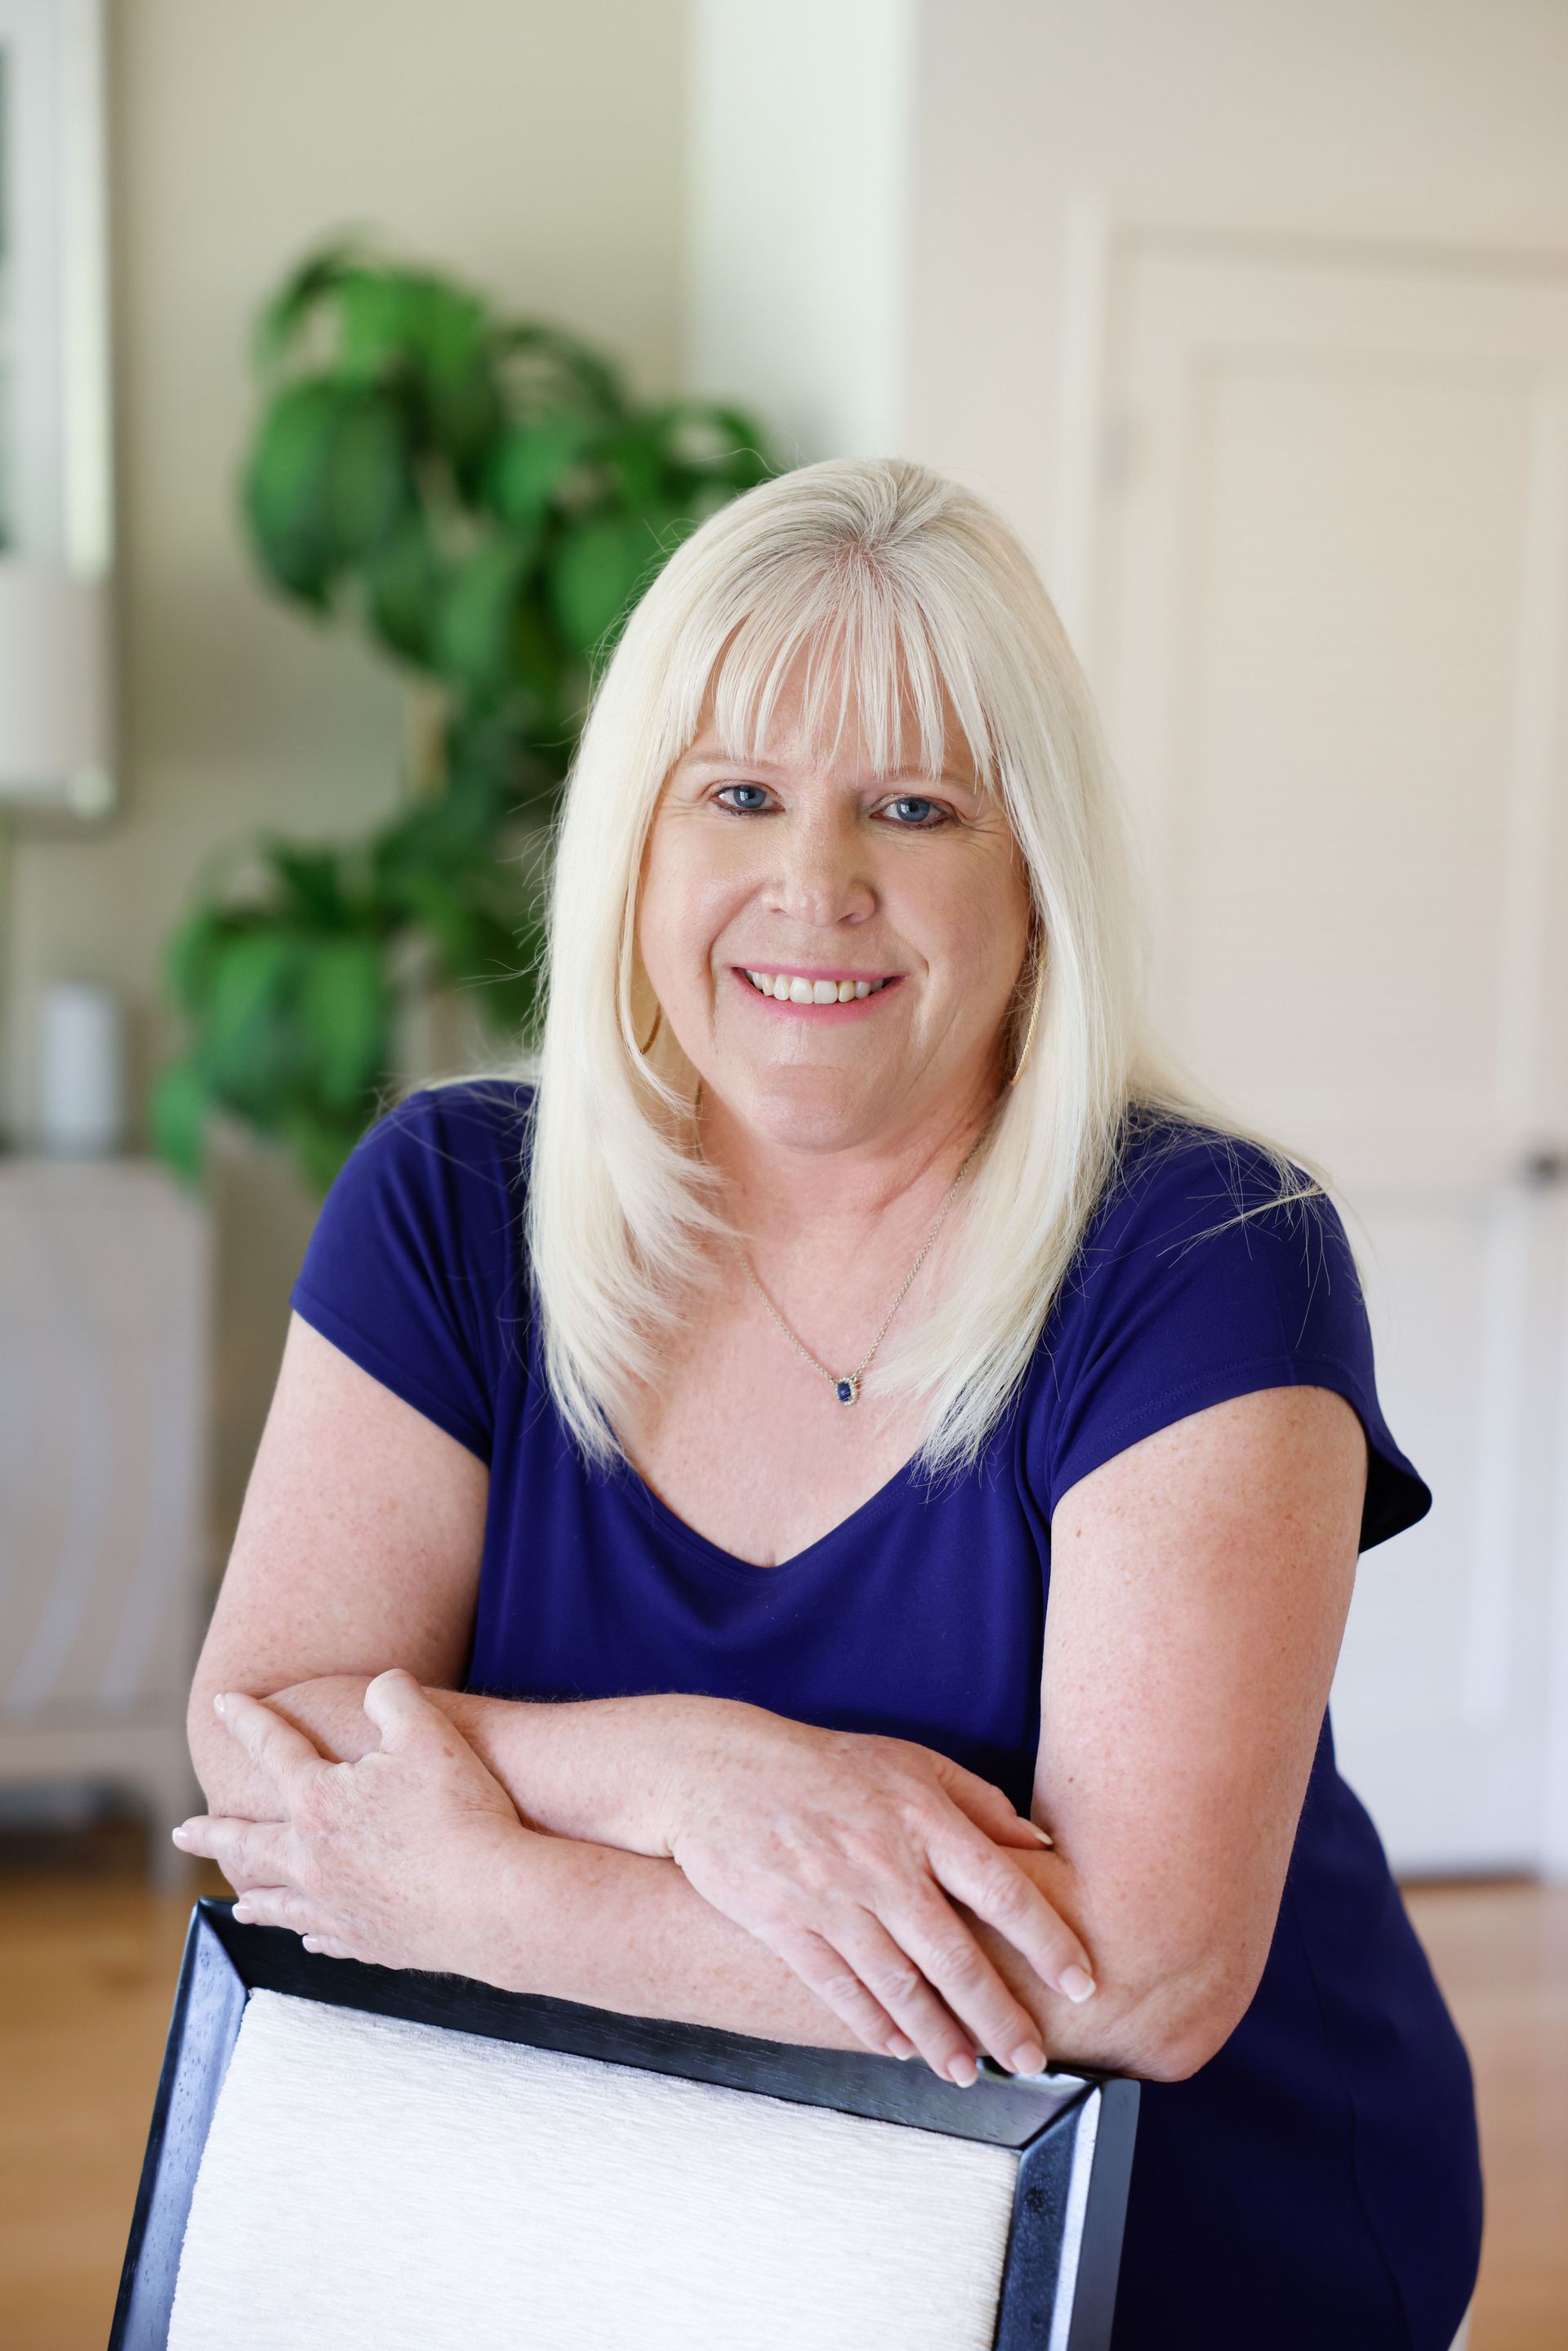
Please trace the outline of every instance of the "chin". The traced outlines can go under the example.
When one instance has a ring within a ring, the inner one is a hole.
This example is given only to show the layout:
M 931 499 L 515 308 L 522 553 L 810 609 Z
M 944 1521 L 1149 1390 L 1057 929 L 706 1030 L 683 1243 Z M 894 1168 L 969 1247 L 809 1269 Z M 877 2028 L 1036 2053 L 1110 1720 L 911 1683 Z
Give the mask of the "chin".
M 857 1142 L 876 1125 L 881 1089 L 857 1072 L 809 1066 L 783 1064 L 737 1073 L 732 1086 L 722 1088 L 723 1097 L 734 1113 L 771 1142 L 804 1150 L 828 1150 Z

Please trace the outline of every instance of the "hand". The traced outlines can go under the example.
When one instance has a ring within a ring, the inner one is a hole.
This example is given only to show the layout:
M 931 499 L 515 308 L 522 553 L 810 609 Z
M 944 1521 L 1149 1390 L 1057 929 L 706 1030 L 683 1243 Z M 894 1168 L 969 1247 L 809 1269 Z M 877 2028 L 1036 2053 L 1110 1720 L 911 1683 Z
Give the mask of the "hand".
M 381 1746 L 354 1762 L 327 1762 L 309 1740 L 265 1704 L 244 1695 L 215 1698 L 219 1718 L 275 1791 L 273 1821 L 195 1816 L 173 1833 L 176 1844 L 215 1861 L 241 1894 L 235 1914 L 242 1922 L 283 1926 L 301 1934 L 307 1949 L 389 1966 L 486 1975 L 493 1907 L 486 1896 L 502 1847 L 526 1834 L 506 1793 L 410 1675 L 395 1669 L 374 1678 L 364 1694 L 364 1711 L 380 1732 Z
M 674 1740 L 664 1792 L 668 1850 L 697 1892 L 776 1951 L 872 2049 L 906 2056 L 917 2050 L 936 2070 L 965 2084 L 975 2078 L 975 2042 L 1016 2072 L 1035 2072 L 1045 2063 L 1039 2028 L 948 1896 L 998 1931 L 1047 1985 L 1078 2002 L 1095 1989 L 1084 1947 L 1005 1848 L 1038 1851 L 1050 1838 L 1016 1814 L 998 1790 L 941 1754 L 899 1739 L 828 1731 L 751 1707 L 707 1702 L 695 1720 L 706 1729 Z

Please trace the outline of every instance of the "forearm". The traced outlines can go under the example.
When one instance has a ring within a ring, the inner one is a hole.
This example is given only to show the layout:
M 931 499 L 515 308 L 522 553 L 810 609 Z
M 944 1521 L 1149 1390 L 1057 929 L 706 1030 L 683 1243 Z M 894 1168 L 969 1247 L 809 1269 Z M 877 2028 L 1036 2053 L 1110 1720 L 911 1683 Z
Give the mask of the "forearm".
M 643 1854 L 664 1853 L 659 1789 L 661 1757 L 677 1725 L 699 1712 L 716 1714 L 732 1702 L 676 1693 L 556 1703 L 499 1699 L 459 1691 L 426 1688 L 426 1695 L 446 1716 L 507 1792 L 526 1825 L 557 1836 L 590 1840 Z M 318 1677 L 263 1696 L 332 1761 L 356 1761 L 378 1745 L 378 1735 L 362 1709 L 368 1675 Z M 193 1693 L 190 1722 L 191 1746 L 197 1773 L 213 1812 L 249 1818 L 266 1817 L 267 1785 L 213 1715 L 210 1691 Z
M 1220 2047 L 1249 2003 L 1267 1952 L 1233 1948 L 1226 1939 L 1162 1930 L 1149 1906 L 1129 1902 L 1127 1886 L 1088 1883 L 1059 1850 L 1010 1856 L 1094 1953 L 1097 1990 L 1094 1999 L 1081 2008 L 1048 1987 L 1013 1945 L 960 1903 L 956 1906 L 1011 1991 L 1034 2018 L 1052 2064 L 1081 2066 L 1157 2080 L 1185 2079 Z
M 504 1989 L 532 1992 L 635 2015 L 671 2019 L 785 2042 L 863 2051 L 863 2044 L 767 1946 L 715 1908 L 692 1888 L 674 1862 L 580 1841 L 519 1834 L 486 1895 L 490 1911 L 477 1971 Z

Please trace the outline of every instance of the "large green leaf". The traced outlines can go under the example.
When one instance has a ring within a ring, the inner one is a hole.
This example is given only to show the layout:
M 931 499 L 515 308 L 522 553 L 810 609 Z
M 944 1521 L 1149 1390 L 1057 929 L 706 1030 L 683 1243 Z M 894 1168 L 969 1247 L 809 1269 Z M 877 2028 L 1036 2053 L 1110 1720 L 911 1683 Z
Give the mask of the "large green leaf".
M 286 281 L 277 296 L 266 306 L 257 322 L 254 344 L 254 358 L 260 371 L 269 374 L 288 357 L 297 340 L 329 294 L 354 266 L 349 247 L 331 246 L 308 257 Z
M 337 1110 L 352 1111 L 385 1076 L 390 1060 L 391 1001 L 380 941 L 347 937 L 327 940 L 312 947 L 306 961 L 298 998 L 298 1016 L 313 1066 L 314 1088 L 324 1102 Z
M 483 496 L 501 518 L 517 528 L 537 528 L 549 507 L 602 442 L 602 428 L 591 416 L 563 413 L 513 425 L 498 438 L 491 453 L 483 485 Z
M 553 552 L 549 569 L 553 609 L 569 645 L 585 654 L 595 651 L 631 603 L 644 580 L 658 568 L 660 554 L 642 515 L 613 512 L 587 518 L 561 537 Z
M 446 590 L 446 574 L 423 512 L 416 508 L 407 511 L 393 534 L 360 566 L 366 619 L 372 631 L 393 653 L 426 670 L 437 666 L 439 622 Z
M 172 997 L 188 1013 L 204 1007 L 215 963 L 234 923 L 228 910 L 222 904 L 199 905 L 180 924 L 168 940 L 164 953 L 165 979 Z
M 199 1029 L 196 1049 L 204 1074 L 225 1101 L 240 1110 L 265 1113 L 295 1079 L 303 1061 L 296 998 L 304 957 L 299 934 L 259 925 L 231 936 L 214 960 L 205 1017 Z
M 168 1065 L 155 1080 L 150 1105 L 150 1123 L 154 1148 L 160 1157 L 189 1183 L 198 1181 L 203 1172 L 204 1133 L 212 1102 L 195 1059 L 188 1055 Z
M 308 924 L 335 927 L 348 919 L 341 854 L 338 850 L 275 840 L 267 842 L 266 854 L 283 889 L 290 915 Z
M 335 452 L 340 421 L 350 394 L 330 378 L 315 377 L 292 384 L 277 397 L 266 417 L 243 480 L 244 505 L 257 550 L 275 581 L 288 593 L 317 606 L 323 606 L 340 561 L 333 507 Z
M 334 554 L 345 565 L 373 555 L 388 545 L 412 509 L 417 496 L 410 434 L 403 411 L 389 394 L 368 391 L 344 401 L 331 442 L 328 528 Z
M 438 643 L 442 672 L 477 697 L 497 697 L 514 682 L 517 611 L 522 593 L 534 557 L 534 549 L 519 537 L 499 535 L 480 545 L 453 576 L 442 610 Z

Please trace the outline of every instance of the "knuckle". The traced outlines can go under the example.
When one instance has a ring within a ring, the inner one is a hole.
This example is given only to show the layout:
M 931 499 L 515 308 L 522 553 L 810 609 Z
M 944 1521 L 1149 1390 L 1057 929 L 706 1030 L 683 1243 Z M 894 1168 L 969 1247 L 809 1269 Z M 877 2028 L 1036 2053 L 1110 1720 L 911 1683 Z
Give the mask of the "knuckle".
M 890 1959 L 878 1967 L 872 1978 L 872 1988 L 880 2000 L 900 2006 L 908 2003 L 923 1987 L 925 1980 L 919 1969 L 908 1960 Z
M 946 1934 L 932 1946 L 931 1964 L 943 1981 L 963 1990 L 972 1987 L 983 1979 L 987 1970 L 983 1956 L 972 1939 L 963 1934 Z
M 1035 1913 L 1040 1907 L 1038 1896 L 1021 1873 L 1004 1862 L 988 1865 L 982 1877 L 980 1889 L 988 1916 L 1012 1921 Z

